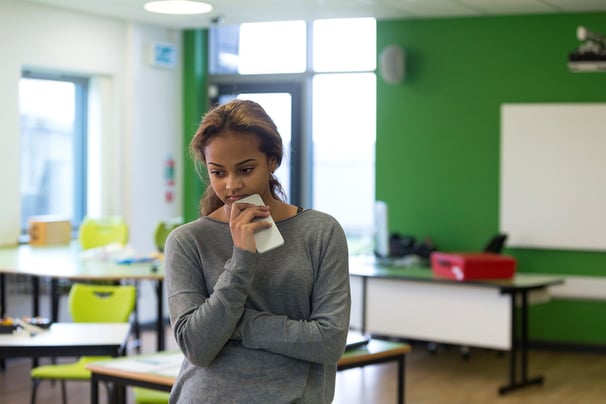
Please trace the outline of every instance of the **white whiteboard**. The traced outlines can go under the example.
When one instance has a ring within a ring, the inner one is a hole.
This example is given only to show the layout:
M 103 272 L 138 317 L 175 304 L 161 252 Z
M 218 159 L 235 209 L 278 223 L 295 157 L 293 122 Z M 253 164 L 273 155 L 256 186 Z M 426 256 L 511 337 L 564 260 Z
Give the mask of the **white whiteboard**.
M 500 231 L 508 234 L 507 246 L 518 247 L 606 251 L 606 104 L 597 103 L 565 104 L 554 103 L 550 104 L 502 104 L 501 109 L 500 213 Z

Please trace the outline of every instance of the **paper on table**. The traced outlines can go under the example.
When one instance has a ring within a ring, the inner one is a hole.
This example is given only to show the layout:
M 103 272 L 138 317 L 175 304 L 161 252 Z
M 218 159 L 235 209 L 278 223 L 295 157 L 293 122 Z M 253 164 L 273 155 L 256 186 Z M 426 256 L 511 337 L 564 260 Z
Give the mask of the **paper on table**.
M 183 354 L 179 352 L 180 353 L 168 354 L 160 354 L 148 356 L 133 357 L 126 359 L 121 359 L 106 361 L 102 362 L 103 366 L 111 368 L 118 369 L 130 372 L 149 373 L 153 373 L 171 376 L 176 376 L 183 360 Z

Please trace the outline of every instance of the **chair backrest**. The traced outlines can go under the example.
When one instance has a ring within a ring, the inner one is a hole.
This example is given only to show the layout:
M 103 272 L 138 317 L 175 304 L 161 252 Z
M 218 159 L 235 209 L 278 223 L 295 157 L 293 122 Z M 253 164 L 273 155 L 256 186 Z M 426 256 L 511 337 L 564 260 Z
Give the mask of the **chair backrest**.
M 156 247 L 158 251 L 163 252 L 166 240 L 170 232 L 183 223 L 183 218 L 179 217 L 178 218 L 168 219 L 159 221 L 156 227 L 154 234 L 154 242 Z
M 122 217 L 111 217 L 96 219 L 86 217 L 82 222 L 79 229 L 78 238 L 80 245 L 83 250 L 93 248 L 106 246 L 110 244 L 117 243 L 125 246 L 128 240 L 128 228 Z
M 505 242 L 507 238 L 507 234 L 505 234 L 501 233 L 494 236 L 489 240 L 488 244 L 484 247 L 483 251 L 486 252 L 498 253 L 499 254 L 501 253 L 505 245 Z
M 129 318 L 135 307 L 136 293 L 136 289 L 134 285 L 102 285 L 74 283 L 71 287 L 68 299 L 68 305 L 71 317 L 74 322 L 128 322 Z

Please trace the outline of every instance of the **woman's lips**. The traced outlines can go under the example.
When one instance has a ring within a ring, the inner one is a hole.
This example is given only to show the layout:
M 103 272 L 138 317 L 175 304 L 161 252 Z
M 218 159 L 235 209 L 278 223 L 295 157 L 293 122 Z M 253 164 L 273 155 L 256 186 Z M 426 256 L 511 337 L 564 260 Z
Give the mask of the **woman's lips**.
M 239 200 L 244 198 L 246 196 L 244 195 L 235 195 L 233 196 L 229 196 L 226 198 L 228 203 L 233 203 Z

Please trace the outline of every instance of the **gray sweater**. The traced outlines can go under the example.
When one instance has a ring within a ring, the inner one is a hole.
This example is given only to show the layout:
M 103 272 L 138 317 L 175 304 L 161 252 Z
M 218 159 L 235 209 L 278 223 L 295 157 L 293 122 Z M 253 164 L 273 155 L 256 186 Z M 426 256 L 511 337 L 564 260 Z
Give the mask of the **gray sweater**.
M 176 340 L 185 357 L 171 395 L 170 403 L 259 403 L 268 404 L 291 403 L 329 403 L 333 400 L 337 362 L 343 353 L 349 326 L 350 300 L 347 245 L 343 229 L 332 216 L 313 210 L 307 210 L 276 224 L 285 239 L 284 245 L 262 254 L 256 254 L 234 247 L 228 225 L 205 217 L 176 228 L 168 238 L 165 251 L 166 281 L 171 322 Z

